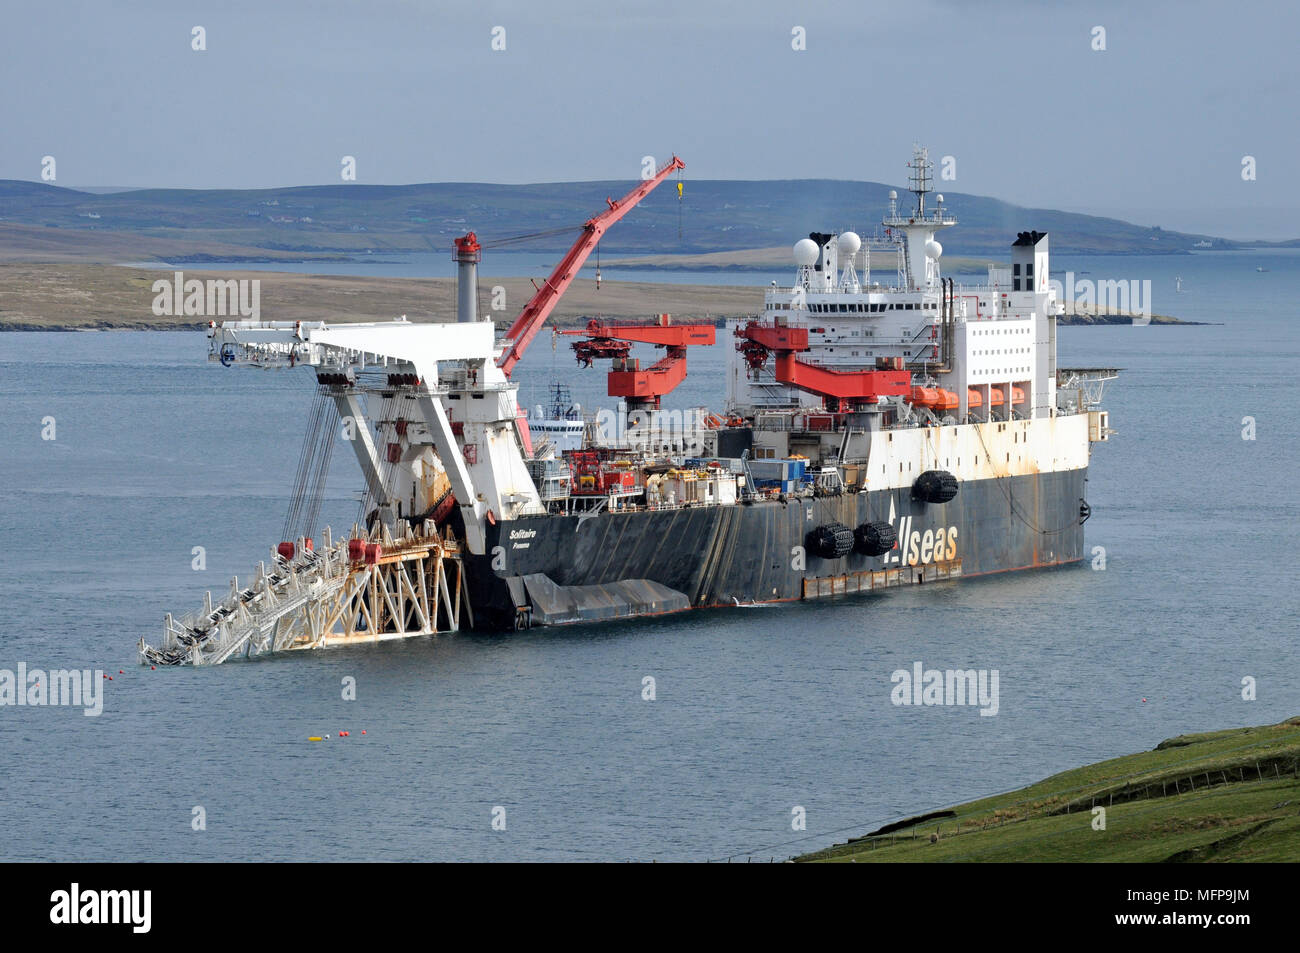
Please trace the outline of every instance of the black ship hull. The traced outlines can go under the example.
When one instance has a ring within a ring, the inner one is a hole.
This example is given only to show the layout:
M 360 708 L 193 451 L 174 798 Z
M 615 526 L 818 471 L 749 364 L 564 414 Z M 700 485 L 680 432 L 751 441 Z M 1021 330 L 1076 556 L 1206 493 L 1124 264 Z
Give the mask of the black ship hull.
M 654 510 L 527 518 L 488 526 L 487 553 L 467 558 L 466 577 L 476 628 L 503 629 L 658 614 L 692 608 L 798 600 L 962 577 L 1067 564 L 1084 558 L 1086 468 L 965 482 L 955 497 L 944 504 L 919 501 L 908 488 L 848 494 Z M 836 559 L 818 555 L 811 539 L 819 528 L 836 523 L 851 529 L 872 521 L 891 523 L 898 537 L 895 549 L 876 557 L 853 551 Z

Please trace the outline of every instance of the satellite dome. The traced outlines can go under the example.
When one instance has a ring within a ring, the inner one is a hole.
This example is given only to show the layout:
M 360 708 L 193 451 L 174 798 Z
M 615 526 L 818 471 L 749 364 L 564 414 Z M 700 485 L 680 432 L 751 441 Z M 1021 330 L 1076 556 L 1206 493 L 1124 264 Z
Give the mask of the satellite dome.
M 927 257 L 936 260 L 941 257 L 943 250 L 941 244 L 934 239 L 930 239 L 925 246 L 925 252 Z
M 854 256 L 861 246 L 861 240 L 859 235 L 852 231 L 848 231 L 839 235 L 838 240 L 839 249 L 849 256 Z
M 937 194 L 936 197 L 938 203 L 941 204 L 944 202 L 944 196 L 941 194 Z
M 896 200 L 898 196 L 897 195 L 897 191 L 891 189 L 887 197 L 891 200 Z
M 813 265 L 817 260 L 820 253 L 819 247 L 813 240 L 806 238 L 795 243 L 793 250 L 794 258 L 797 264 L 804 266 Z

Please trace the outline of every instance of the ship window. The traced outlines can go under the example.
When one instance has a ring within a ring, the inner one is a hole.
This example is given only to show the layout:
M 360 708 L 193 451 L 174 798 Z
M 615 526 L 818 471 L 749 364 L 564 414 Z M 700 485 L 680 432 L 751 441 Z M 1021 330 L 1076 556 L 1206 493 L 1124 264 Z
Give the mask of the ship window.
M 1015 263 L 1013 266 L 1013 276 L 1019 277 L 1021 271 L 1021 267 L 1019 263 Z

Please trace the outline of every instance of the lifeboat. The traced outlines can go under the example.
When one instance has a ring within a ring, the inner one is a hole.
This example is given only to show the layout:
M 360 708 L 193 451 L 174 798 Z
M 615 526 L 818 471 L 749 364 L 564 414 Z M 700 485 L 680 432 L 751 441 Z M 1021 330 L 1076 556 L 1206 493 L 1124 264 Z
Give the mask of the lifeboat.
M 1002 388 L 990 388 L 990 406 L 1000 406 L 1004 404 L 1004 394 Z
M 968 388 L 967 397 L 968 409 L 980 408 L 983 404 L 983 396 L 982 391 L 976 388 Z
M 929 407 L 933 406 L 940 400 L 940 391 L 935 388 L 931 388 L 914 386 L 911 391 L 910 401 L 914 406 Z
M 957 409 L 959 405 L 959 401 L 957 393 L 942 389 L 938 391 L 939 397 L 931 408 L 937 411 L 948 411 Z
M 1025 395 L 1023 389 L 1014 385 L 1011 389 L 1012 393 L 1012 404 L 1021 404 L 1025 402 Z

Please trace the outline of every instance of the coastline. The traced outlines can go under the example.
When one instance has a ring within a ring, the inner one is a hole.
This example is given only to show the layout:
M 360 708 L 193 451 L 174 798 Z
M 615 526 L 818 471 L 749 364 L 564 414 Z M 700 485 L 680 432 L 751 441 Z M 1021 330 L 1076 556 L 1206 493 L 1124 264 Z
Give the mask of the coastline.
M 1277 724 L 1183 735 L 1164 740 L 1153 749 L 1075 768 L 1010 792 L 906 817 L 843 843 L 793 858 L 795 862 L 1204 862 L 1285 861 L 1300 855 L 1300 816 L 1293 805 L 1300 802 L 1300 716 Z
M 90 262 L 7 263 L 0 263 L 0 331 L 169 330 L 198 330 L 206 327 L 207 317 L 153 315 L 154 281 L 169 280 L 184 267 L 148 269 Z M 415 323 L 444 320 L 456 310 L 454 278 L 406 278 L 308 274 L 267 271 L 222 271 L 221 279 L 260 280 L 260 313 L 265 320 L 384 321 L 404 314 Z M 595 316 L 615 320 L 642 320 L 655 313 L 668 313 L 681 320 L 721 322 L 728 318 L 754 316 L 762 307 L 761 286 L 674 284 L 651 282 L 604 281 L 598 290 L 592 280 L 577 280 L 557 305 L 552 322 L 562 327 L 579 326 Z M 481 305 L 486 312 L 494 302 L 494 289 L 503 288 L 502 307 L 492 315 L 500 323 L 508 323 L 535 292 L 531 278 L 480 277 Z M 1132 324 L 1132 315 L 1121 312 L 1075 314 L 1061 320 L 1061 326 Z M 1197 325 L 1168 316 L 1152 315 L 1152 325 Z M 204 279 L 217 277 L 211 273 L 201 273 Z

